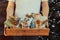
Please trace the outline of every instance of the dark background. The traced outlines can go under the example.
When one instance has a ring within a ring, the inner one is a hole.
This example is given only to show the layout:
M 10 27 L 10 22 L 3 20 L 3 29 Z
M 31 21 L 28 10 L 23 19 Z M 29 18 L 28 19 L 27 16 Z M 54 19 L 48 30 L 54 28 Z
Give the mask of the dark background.
M 50 40 L 60 40 L 60 29 L 59 31 L 60 27 L 60 0 L 49 0 L 49 5 L 50 9 L 49 16 L 49 28 L 51 29 L 50 32 L 50 36 L 47 38 Z M 15 38 L 11 37 L 6 37 L 3 35 L 4 29 L 4 22 L 6 19 L 6 9 L 8 2 L 9 1 L 4 0 L 0 0 L 0 40 L 13 40 Z M 40 39 L 39 38 L 39 40 L 40 40 Z

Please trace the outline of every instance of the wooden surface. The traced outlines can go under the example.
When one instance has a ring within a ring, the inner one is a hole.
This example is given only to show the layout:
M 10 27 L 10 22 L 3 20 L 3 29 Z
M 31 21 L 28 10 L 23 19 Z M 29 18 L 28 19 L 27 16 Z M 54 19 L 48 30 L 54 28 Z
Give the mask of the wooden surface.
M 12 29 L 5 28 L 4 35 L 7 36 L 49 36 L 49 31 L 50 29 L 49 28 L 43 29 L 26 29 L 14 28 L 10 28 Z

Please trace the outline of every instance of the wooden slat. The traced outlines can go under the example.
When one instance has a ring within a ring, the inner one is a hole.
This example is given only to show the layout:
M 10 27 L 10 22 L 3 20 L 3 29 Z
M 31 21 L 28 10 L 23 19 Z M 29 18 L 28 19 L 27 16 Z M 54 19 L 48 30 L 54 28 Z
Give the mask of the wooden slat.
M 49 31 L 50 29 L 49 28 L 43 29 L 26 29 L 14 28 L 15 29 L 11 28 L 11 29 L 6 28 L 4 34 L 6 36 L 49 36 Z

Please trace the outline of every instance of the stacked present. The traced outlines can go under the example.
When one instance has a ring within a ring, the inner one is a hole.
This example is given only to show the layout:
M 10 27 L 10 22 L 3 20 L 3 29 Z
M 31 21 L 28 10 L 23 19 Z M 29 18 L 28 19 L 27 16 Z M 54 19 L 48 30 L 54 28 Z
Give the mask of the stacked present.
M 26 14 L 24 19 L 22 21 L 21 18 L 14 16 L 10 16 L 9 19 L 4 22 L 5 25 L 7 25 L 7 27 L 13 28 L 11 27 L 22 28 L 46 28 L 47 21 L 47 17 L 43 16 L 40 15 L 42 14 L 37 13 L 34 13 L 30 14 Z

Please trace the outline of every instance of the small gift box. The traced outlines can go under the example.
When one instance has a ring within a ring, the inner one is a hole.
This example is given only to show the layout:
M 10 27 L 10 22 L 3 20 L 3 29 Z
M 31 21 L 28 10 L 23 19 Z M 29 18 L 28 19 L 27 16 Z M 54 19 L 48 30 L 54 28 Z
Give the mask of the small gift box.
M 14 17 L 10 16 L 9 19 L 4 22 L 5 25 L 7 25 L 7 27 L 13 27 L 17 25 L 18 23 L 15 17 L 13 16 Z

